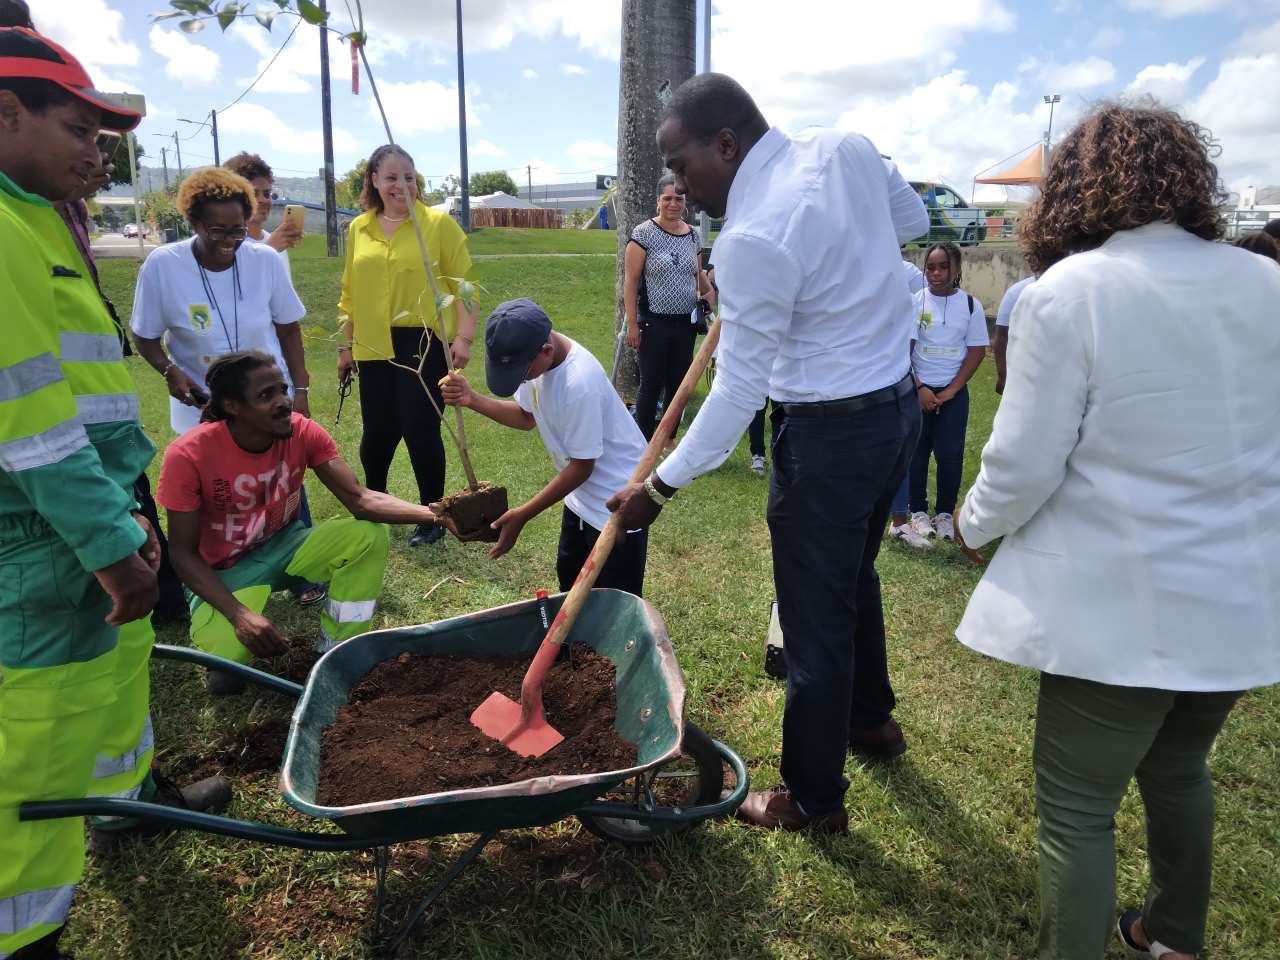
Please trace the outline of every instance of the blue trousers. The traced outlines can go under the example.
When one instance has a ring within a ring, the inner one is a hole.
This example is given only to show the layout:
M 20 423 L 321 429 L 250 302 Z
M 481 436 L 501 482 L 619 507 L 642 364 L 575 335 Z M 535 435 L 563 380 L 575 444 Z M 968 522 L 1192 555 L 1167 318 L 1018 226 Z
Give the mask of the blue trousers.
M 923 412 L 920 434 L 907 475 L 901 483 L 893 500 L 892 513 L 899 515 L 918 512 L 928 512 L 927 482 L 931 455 L 937 463 L 935 513 L 954 513 L 962 480 L 965 443 L 969 410 L 969 392 L 966 384 L 954 398 L 933 412 Z M 936 393 L 943 387 L 931 387 Z

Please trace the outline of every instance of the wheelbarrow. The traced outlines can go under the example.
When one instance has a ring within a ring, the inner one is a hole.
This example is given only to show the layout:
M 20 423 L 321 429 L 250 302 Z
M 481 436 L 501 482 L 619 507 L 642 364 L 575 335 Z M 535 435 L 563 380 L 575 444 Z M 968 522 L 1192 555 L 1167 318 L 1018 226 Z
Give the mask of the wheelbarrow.
M 660 614 L 644 600 L 619 590 L 593 590 L 569 638 L 610 659 L 616 669 L 617 732 L 637 747 L 637 765 L 621 770 L 547 777 L 342 807 L 317 804 L 321 736 L 348 700 L 352 688 L 373 666 L 402 654 L 528 657 L 539 646 L 544 632 L 536 601 L 519 602 L 431 624 L 374 631 L 348 640 L 321 656 L 303 685 L 190 648 L 156 645 L 152 655 L 236 674 L 251 682 L 296 699 L 279 780 L 284 800 L 300 812 L 339 827 L 343 833 L 306 831 L 119 798 L 88 798 L 24 803 L 18 813 L 22 821 L 81 816 L 131 816 L 153 824 L 308 850 L 373 850 L 376 876 L 374 951 L 393 955 L 432 904 L 501 830 L 551 824 L 572 814 L 596 835 L 633 846 L 733 813 L 750 787 L 744 763 L 734 751 L 683 720 L 684 682 Z M 381 936 L 391 845 L 454 833 L 478 834 L 393 935 Z M 725 763 L 737 780 L 731 792 L 721 800 Z M 564 600 L 562 595 L 549 599 L 552 617 Z

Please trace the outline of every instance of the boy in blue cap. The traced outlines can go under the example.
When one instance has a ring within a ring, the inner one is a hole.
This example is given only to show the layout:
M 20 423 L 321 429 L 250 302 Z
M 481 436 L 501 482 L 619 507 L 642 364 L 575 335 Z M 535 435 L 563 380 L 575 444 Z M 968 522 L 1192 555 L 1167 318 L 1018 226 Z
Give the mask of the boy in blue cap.
M 554 331 L 548 315 L 532 300 L 520 299 L 501 303 L 488 318 L 485 330 L 487 384 L 494 397 L 478 394 L 458 371 L 440 381 L 444 402 L 470 408 L 503 425 L 522 430 L 537 429 L 559 473 L 529 501 L 506 512 L 491 525 L 501 533 L 489 556 L 492 560 L 511 550 L 526 522 L 563 499 L 564 505 L 556 565 L 560 590 L 569 590 L 610 514 L 604 502 L 628 482 L 645 449 L 645 440 L 596 357 L 574 340 Z M 598 588 L 616 588 L 641 596 L 647 552 L 647 531 L 631 531 L 615 545 L 596 582 Z

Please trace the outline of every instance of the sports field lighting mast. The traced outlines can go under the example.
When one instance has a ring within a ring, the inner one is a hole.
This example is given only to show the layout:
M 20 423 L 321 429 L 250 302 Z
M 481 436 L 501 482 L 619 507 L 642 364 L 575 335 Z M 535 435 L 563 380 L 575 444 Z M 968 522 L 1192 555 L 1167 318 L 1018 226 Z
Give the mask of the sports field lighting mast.
M 1057 94 L 1048 94 L 1043 96 L 1043 102 L 1050 106 L 1050 112 L 1048 129 L 1045 135 L 1045 142 L 1047 146 L 1051 144 L 1051 140 L 1053 120 L 1054 108 L 1057 103 L 1061 102 L 1061 96 Z

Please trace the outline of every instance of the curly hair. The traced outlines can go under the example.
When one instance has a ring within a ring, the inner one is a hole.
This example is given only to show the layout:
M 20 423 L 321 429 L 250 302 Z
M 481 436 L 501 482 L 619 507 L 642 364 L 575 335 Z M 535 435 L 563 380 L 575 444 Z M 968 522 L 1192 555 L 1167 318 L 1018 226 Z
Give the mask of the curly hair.
M 1041 192 L 1020 219 L 1017 237 L 1033 273 L 1039 274 L 1070 254 L 1097 248 L 1117 232 L 1157 222 L 1173 223 L 1206 240 L 1221 239 L 1223 226 L 1218 209 L 1226 200 L 1213 159 L 1221 150 L 1207 129 L 1151 102 L 1135 105 L 1113 102 L 1100 104 L 1054 148 Z
M 1254 253 L 1280 262 L 1280 245 L 1272 236 L 1265 232 L 1256 232 L 1236 240 L 1233 245 Z
M 393 155 L 398 155 L 405 159 L 416 171 L 416 165 L 410 154 L 398 144 L 384 144 L 376 149 L 370 157 L 364 173 L 359 201 L 363 210 L 373 210 L 380 214 L 384 207 L 382 197 L 373 184 L 373 179 L 384 160 Z M 419 195 L 421 195 L 424 185 L 419 174 L 415 173 L 415 178 L 418 182 Z
M 263 178 L 273 182 L 274 176 L 271 167 L 258 155 L 242 151 L 227 160 L 223 165 L 227 169 L 249 181 L 259 178 Z
M 195 170 L 182 181 L 175 202 L 180 213 L 190 221 L 200 220 L 205 203 L 239 200 L 247 219 L 252 217 L 256 203 L 252 187 L 245 178 L 223 167 L 203 167 Z

